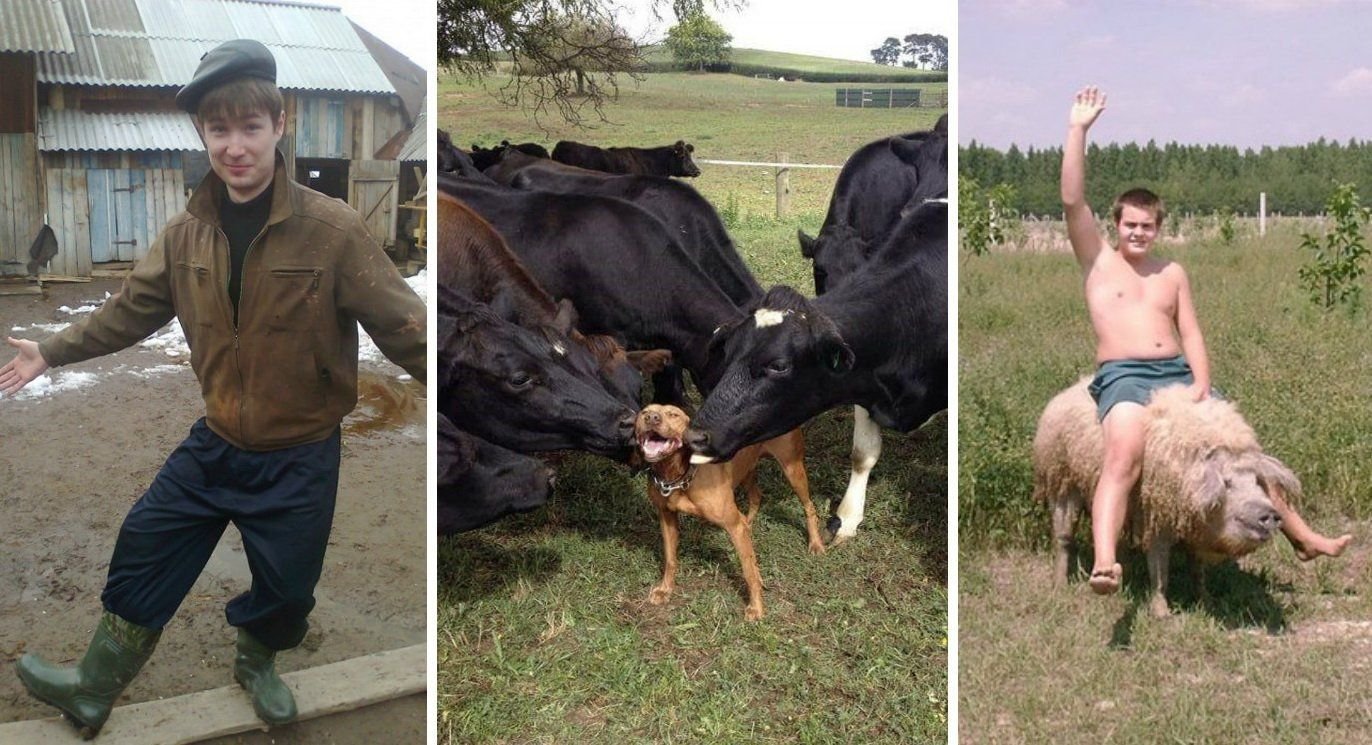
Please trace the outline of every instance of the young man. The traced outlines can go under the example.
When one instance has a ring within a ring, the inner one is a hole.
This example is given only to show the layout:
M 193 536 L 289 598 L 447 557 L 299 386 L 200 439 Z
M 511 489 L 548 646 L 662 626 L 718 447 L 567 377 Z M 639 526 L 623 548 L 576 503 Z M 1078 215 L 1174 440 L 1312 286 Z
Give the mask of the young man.
M 1211 396 L 1210 366 L 1186 274 L 1179 264 L 1150 254 L 1165 214 L 1161 200 L 1149 190 L 1135 189 L 1118 196 L 1112 212 L 1118 236 L 1113 246 L 1098 231 L 1093 214 L 1085 199 L 1085 143 L 1087 131 L 1105 109 L 1106 96 L 1092 86 L 1078 92 L 1071 110 L 1061 172 L 1061 191 L 1070 243 L 1084 274 L 1087 308 L 1097 340 L 1097 374 L 1090 388 L 1104 433 L 1104 461 L 1092 504 L 1092 527 L 1095 558 L 1089 585 L 1100 595 L 1117 591 L 1123 571 L 1116 559 L 1117 542 L 1125 521 L 1128 496 L 1140 475 L 1145 433 L 1144 407 L 1154 389 L 1172 384 L 1186 384 L 1196 402 Z M 1276 491 L 1268 494 L 1281 517 L 1283 531 L 1302 560 L 1340 554 L 1352 536 L 1331 539 L 1312 530 Z
M 0 370 L 0 391 L 10 396 L 47 369 L 110 353 L 140 341 L 176 316 L 185 332 L 207 410 L 127 515 L 118 536 L 101 600 L 105 610 L 84 659 L 74 668 L 58 668 L 29 653 L 16 666 L 30 694 L 61 709 L 90 737 L 99 732 L 117 698 L 151 654 L 161 632 L 204 567 L 229 520 L 240 530 L 253 579 L 250 590 L 227 603 L 227 621 L 239 629 L 233 677 L 249 692 L 258 717 L 274 725 L 296 717 L 294 697 L 273 669 L 275 652 L 297 646 L 305 635 L 331 526 L 339 472 L 341 419 L 356 405 L 358 322 L 387 356 L 420 381 L 425 380 L 426 309 L 372 240 L 356 211 L 290 180 L 277 146 L 286 125 L 274 58 L 261 42 L 235 39 L 204 54 L 192 80 L 176 96 L 177 105 L 192 114 L 209 156 L 212 170 L 195 190 L 182 213 L 171 220 L 116 294 L 89 318 L 41 342 L 6 339 L 19 353 Z

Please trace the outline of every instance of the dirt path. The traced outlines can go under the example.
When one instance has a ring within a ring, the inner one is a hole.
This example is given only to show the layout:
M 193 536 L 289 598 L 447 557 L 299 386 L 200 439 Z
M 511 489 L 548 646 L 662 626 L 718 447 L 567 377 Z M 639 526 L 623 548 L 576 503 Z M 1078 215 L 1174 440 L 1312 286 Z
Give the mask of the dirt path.
M 0 399 L 0 661 L 0 722 L 51 716 L 56 711 L 29 698 L 13 673 L 13 662 L 29 648 L 65 662 L 82 654 L 100 610 L 98 597 L 121 519 L 204 409 L 186 357 L 137 346 L 119 353 L 55 371 L 51 394 Z M 425 637 L 425 431 L 423 386 L 400 378 L 403 371 L 388 363 L 363 363 L 360 406 L 344 423 L 342 471 L 334 526 L 310 631 L 301 647 L 280 657 L 281 670 L 300 669 L 422 642 Z M 230 684 L 234 632 L 223 619 L 223 604 L 247 588 L 250 580 L 237 532 L 231 527 L 166 631 L 156 653 L 120 703 L 177 695 Z M 282 728 L 271 733 L 275 742 L 423 742 L 423 698 L 370 707 L 365 728 L 346 716 Z M 51 331 L 29 327 L 72 320 L 59 306 L 77 307 L 118 290 L 118 282 L 99 281 L 88 284 L 50 285 L 50 296 L 0 297 L 0 332 L 40 340 Z M 247 736 L 220 742 L 269 742 Z M 0 362 L 11 358 L 8 347 L 0 348 Z

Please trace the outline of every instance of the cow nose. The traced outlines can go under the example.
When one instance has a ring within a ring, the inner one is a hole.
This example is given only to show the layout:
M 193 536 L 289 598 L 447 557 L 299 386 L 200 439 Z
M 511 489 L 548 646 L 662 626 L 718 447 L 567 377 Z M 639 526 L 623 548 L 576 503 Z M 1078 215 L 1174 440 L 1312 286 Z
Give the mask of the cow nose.
M 634 434 L 636 415 L 631 411 L 629 411 L 618 420 L 618 429 L 621 436 L 628 440 L 632 440 Z
M 709 446 L 710 438 L 708 432 L 694 429 L 689 429 L 684 438 L 686 442 L 693 451 L 700 452 Z

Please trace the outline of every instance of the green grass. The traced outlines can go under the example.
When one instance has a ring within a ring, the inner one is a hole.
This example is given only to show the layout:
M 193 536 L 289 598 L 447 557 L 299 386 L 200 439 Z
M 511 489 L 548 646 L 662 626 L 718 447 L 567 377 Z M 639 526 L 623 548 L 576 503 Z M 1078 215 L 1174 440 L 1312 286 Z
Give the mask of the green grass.
M 605 460 L 580 454 L 558 454 L 556 495 L 545 509 L 439 543 L 439 741 L 446 743 L 887 743 L 944 742 L 947 729 L 947 419 L 941 415 L 917 433 L 888 434 L 869 489 L 867 513 L 857 538 L 819 557 L 806 553 L 802 509 L 774 464 L 761 464 L 763 508 L 753 527 L 768 614 L 760 623 L 744 622 L 742 579 L 725 533 L 689 517 L 683 518 L 678 589 L 666 607 L 645 602 L 661 571 L 661 539 L 645 480 Z M 615 123 L 590 132 L 558 127 L 545 132 L 521 113 L 503 108 L 475 84 L 440 79 L 439 125 L 453 132 L 455 143 L 572 139 L 603 144 L 659 145 L 687 138 L 700 158 L 769 161 L 782 146 L 794 162 L 839 163 L 858 146 L 880 136 L 931 126 L 938 113 L 835 109 L 830 85 L 784 84 L 725 75 L 664 74 L 627 88 L 606 114 Z M 702 165 L 703 177 L 689 181 L 719 208 L 740 251 L 763 285 L 785 282 L 811 293 L 810 265 L 799 256 L 795 229 L 818 230 L 837 171 L 795 171 L 792 214 L 775 219 L 771 170 Z M 810 486 L 820 511 L 847 486 L 851 411 L 834 411 L 818 417 L 806 429 Z
M 960 673 L 959 709 L 961 742 L 1367 742 L 1372 735 L 1363 682 L 1372 657 L 1372 628 L 1367 544 L 1372 536 L 1359 522 L 1368 512 L 1372 465 L 1372 410 L 1365 395 L 1372 383 L 1365 311 L 1320 313 L 1297 285 L 1299 227 L 1285 221 L 1262 239 L 1248 234 L 1227 247 L 1208 235 L 1158 250 L 1187 267 L 1217 386 L 1243 410 L 1268 452 L 1285 461 L 1304 482 L 1303 513 L 1315 528 L 1332 535 L 1353 531 L 1354 543 L 1344 558 L 1301 564 L 1284 540 L 1213 571 L 1207 603 L 1187 576 L 1188 559 L 1174 558 L 1171 598 L 1176 616 L 1160 621 L 1147 616 L 1144 560 L 1135 552 L 1126 553 L 1126 590 L 1119 596 L 1096 598 L 1078 577 L 1063 590 L 1050 588 L 1049 515 L 1031 500 L 1030 446 L 1038 415 L 1051 396 L 1093 368 L 1094 342 L 1083 302 L 1081 274 L 1069 253 L 1002 252 L 960 259 L 959 369 Z M 1089 566 L 1089 536 L 1083 521 L 1079 544 Z

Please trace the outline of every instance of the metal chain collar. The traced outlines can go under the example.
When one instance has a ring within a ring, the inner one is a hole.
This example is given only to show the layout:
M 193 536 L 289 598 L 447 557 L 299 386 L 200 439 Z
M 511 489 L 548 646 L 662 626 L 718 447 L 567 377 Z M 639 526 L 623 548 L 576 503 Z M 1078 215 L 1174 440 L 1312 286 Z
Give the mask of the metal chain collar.
M 694 476 L 697 466 L 692 464 L 681 478 L 672 482 L 663 482 L 656 472 L 651 472 L 652 481 L 659 491 L 661 495 L 665 497 L 678 490 L 682 490 L 688 488 Z

